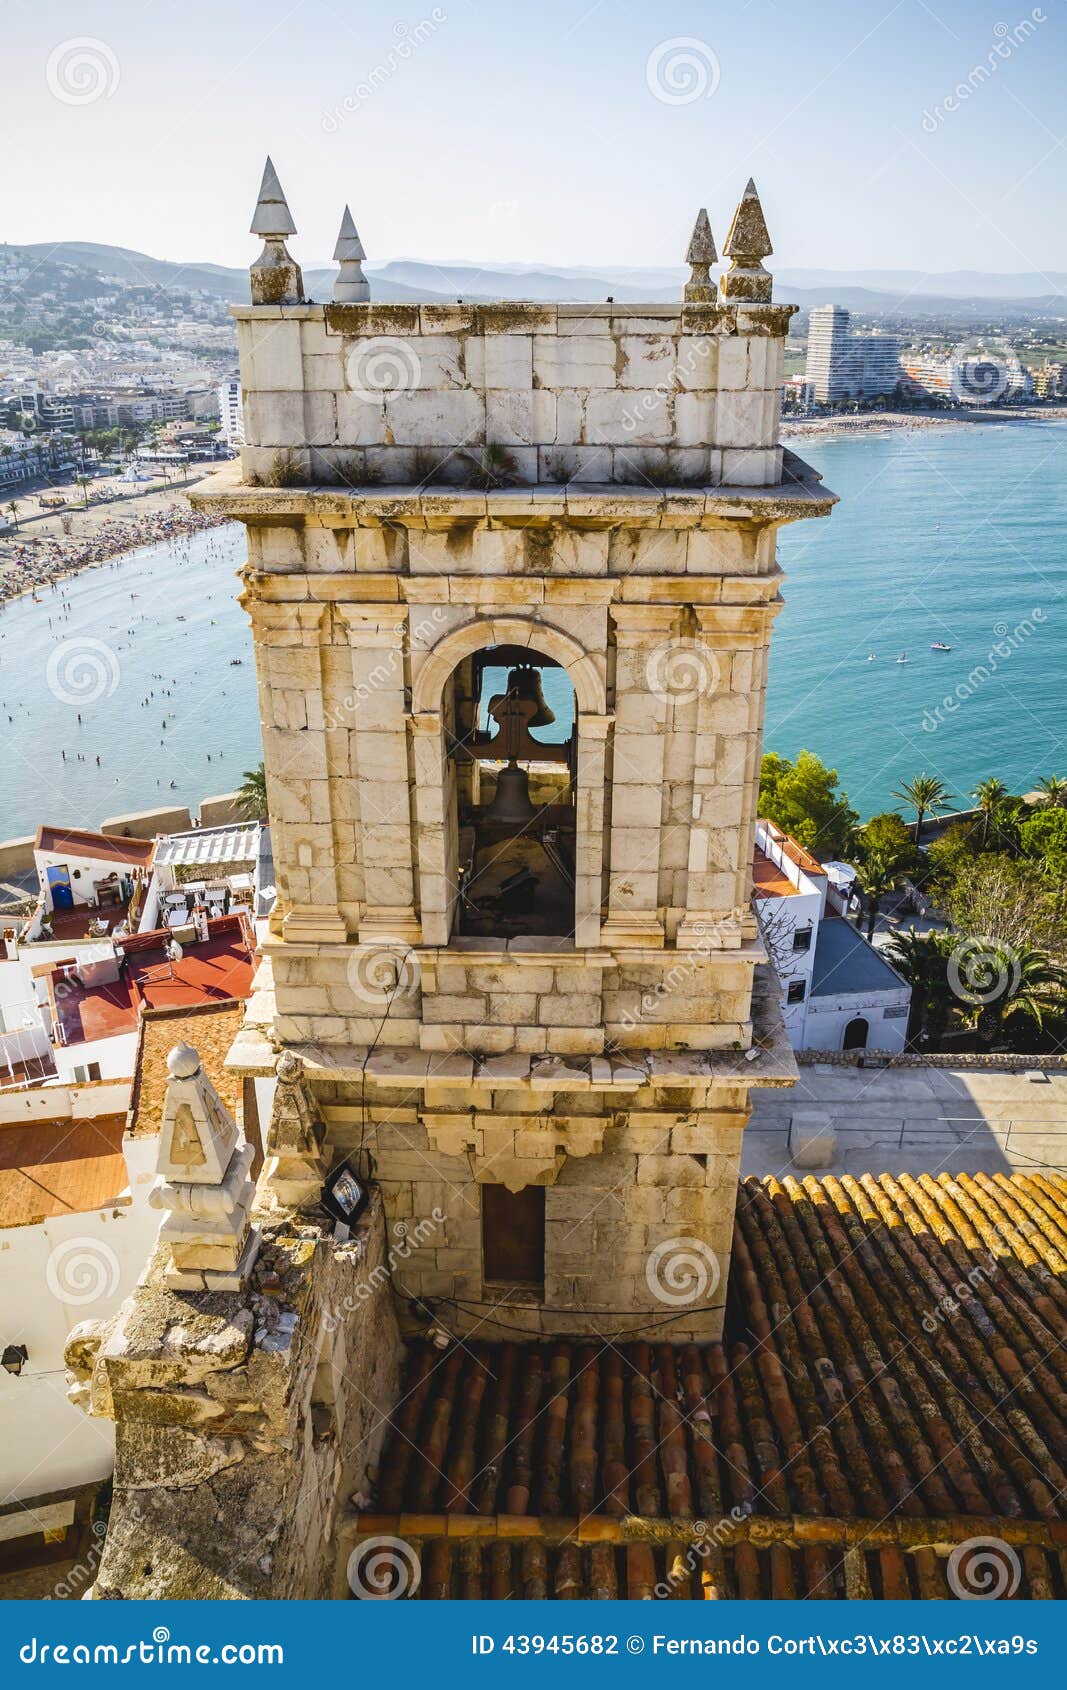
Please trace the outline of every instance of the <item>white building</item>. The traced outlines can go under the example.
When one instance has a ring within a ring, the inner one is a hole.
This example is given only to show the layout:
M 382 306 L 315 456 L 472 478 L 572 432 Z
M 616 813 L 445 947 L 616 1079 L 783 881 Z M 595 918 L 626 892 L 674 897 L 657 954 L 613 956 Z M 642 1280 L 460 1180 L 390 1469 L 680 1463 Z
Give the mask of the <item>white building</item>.
M 894 336 L 877 332 L 865 335 L 851 333 L 850 314 L 844 307 L 828 305 L 811 309 L 809 321 L 806 379 L 813 387 L 817 403 L 833 403 L 843 399 L 871 398 L 892 393 L 900 382 L 900 341 Z
M 219 385 L 218 392 L 218 409 L 222 430 L 228 445 L 234 450 L 245 444 L 242 390 L 239 378 L 235 377 Z
M 85 1517 L 85 1493 L 110 1476 L 114 1463 L 114 1425 L 107 1419 L 87 1416 L 69 1397 L 64 1350 L 77 1325 L 113 1315 L 133 1289 L 152 1251 L 162 1212 L 147 1201 L 155 1178 L 167 1054 L 175 1044 L 195 1038 L 202 1063 L 224 1102 L 254 1143 L 253 1178 L 262 1161 L 255 1102 L 240 1079 L 225 1072 L 224 1058 L 242 1020 L 242 1005 L 232 1002 L 145 1011 L 136 1030 L 132 1080 L 0 1091 L 0 1339 L 5 1367 L 0 1371 L 0 1541 L 18 1566 L 46 1561 L 57 1533 L 65 1533 L 74 1554 Z
M 824 866 L 772 823 L 762 820 L 757 824 L 754 860 L 754 892 L 761 929 L 782 985 L 782 1008 L 787 1032 L 794 1049 L 819 1050 L 864 1049 L 899 1052 L 905 1048 L 911 989 L 844 914 L 846 900 L 831 882 Z

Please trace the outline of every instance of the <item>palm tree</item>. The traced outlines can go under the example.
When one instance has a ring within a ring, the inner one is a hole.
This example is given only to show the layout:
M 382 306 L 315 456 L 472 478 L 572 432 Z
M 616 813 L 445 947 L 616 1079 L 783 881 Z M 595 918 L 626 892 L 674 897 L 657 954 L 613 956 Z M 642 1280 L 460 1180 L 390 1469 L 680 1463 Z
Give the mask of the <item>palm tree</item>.
M 1040 1031 L 1048 1014 L 1062 1013 L 1067 1007 L 1067 972 L 1044 952 L 1034 949 L 1018 950 L 1004 943 L 990 940 L 977 949 L 978 941 L 973 942 L 967 965 L 967 982 L 974 982 L 974 996 L 963 1001 L 971 1003 L 974 1022 L 981 1040 L 989 1046 L 996 1041 L 1008 1020 L 1020 1016 L 1032 1021 Z
M 864 862 L 856 867 L 856 882 L 867 901 L 867 939 L 872 941 L 880 905 L 885 897 L 900 886 L 905 874 L 905 860 L 900 853 L 886 849 L 869 852 Z
M 997 777 L 987 777 L 974 789 L 973 796 L 982 815 L 981 848 L 985 849 L 987 845 L 990 825 L 995 811 L 1000 802 L 1007 796 L 1007 787 Z
M 264 819 L 267 814 L 267 801 L 265 771 L 265 765 L 263 761 L 254 769 L 245 771 L 241 785 L 236 794 L 236 807 L 243 817 L 254 820 Z
M 1067 808 L 1067 779 L 1051 776 L 1038 781 L 1036 790 L 1042 795 L 1038 801 L 1042 807 L 1057 808 Z
M 923 772 L 892 792 L 892 796 L 913 807 L 917 811 L 914 836 L 917 845 L 921 842 L 923 822 L 927 814 L 933 814 L 947 806 L 949 799 L 947 788 L 941 779 Z
M 909 1044 L 937 1048 L 948 1024 L 953 998 L 947 975 L 947 949 L 944 936 L 935 932 L 920 933 L 910 927 L 895 933 L 883 950 L 885 957 L 910 986 L 912 991 L 907 1036 Z
M 13 499 L 8 502 L 7 508 L 11 516 L 13 525 L 16 531 L 18 530 L 18 507 L 16 501 Z

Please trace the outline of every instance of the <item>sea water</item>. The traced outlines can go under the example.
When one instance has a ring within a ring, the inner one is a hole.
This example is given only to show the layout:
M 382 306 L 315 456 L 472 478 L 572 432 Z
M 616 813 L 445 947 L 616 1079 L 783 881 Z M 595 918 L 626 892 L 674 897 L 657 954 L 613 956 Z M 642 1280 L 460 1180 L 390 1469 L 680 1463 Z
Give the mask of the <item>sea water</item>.
M 773 634 L 765 745 L 788 756 L 807 746 L 836 768 L 852 803 L 864 816 L 891 805 L 893 789 L 918 772 L 939 774 L 961 805 L 980 779 L 994 773 L 1014 791 L 1027 791 L 1045 774 L 1067 775 L 1067 643 L 1063 634 L 1067 585 L 1067 426 L 1020 421 L 895 431 L 793 443 L 842 500 L 829 518 L 785 527 L 779 537 L 785 602 Z M 203 796 L 231 790 L 262 757 L 250 633 L 233 578 L 245 555 L 243 530 L 234 524 L 153 546 L 0 609 L 0 839 L 33 832 L 41 822 L 93 827 L 109 816 L 171 803 L 196 807 Z M 544 690 L 559 723 L 546 738 L 565 728 L 570 689 L 549 673 Z

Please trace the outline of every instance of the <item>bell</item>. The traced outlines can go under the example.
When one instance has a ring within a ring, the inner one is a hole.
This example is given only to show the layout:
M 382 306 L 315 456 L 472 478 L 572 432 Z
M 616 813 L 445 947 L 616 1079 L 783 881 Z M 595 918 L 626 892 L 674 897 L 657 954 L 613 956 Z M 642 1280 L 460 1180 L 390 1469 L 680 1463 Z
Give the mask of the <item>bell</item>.
M 531 729 L 550 724 L 555 721 L 555 715 L 545 700 L 542 688 L 542 679 L 540 670 L 532 666 L 519 666 L 509 672 L 507 687 L 508 695 L 516 694 L 521 698 L 537 704 L 537 711 L 526 725 Z
M 512 760 L 500 771 L 494 796 L 485 814 L 485 820 L 496 825 L 522 827 L 537 814 L 530 798 L 528 772 Z

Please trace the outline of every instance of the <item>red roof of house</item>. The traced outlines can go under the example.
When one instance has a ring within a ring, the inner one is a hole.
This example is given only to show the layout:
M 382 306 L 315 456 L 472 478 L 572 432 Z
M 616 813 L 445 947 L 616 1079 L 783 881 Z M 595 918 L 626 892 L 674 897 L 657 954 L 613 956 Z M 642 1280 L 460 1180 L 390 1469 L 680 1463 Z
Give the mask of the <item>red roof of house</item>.
M 209 923 L 210 938 L 207 943 L 185 944 L 182 960 L 171 969 L 164 956 L 164 934 L 140 935 L 128 943 L 126 971 L 114 982 L 86 987 L 53 975 L 54 1000 L 67 1046 L 136 1030 L 141 1008 L 172 1009 L 245 998 L 250 994 L 255 964 L 237 919 L 230 915 Z
M 1067 1251 L 1067 1180 L 1057 1175 L 747 1179 L 740 1187 L 723 1343 L 674 1345 L 666 1324 L 650 1339 L 588 1338 L 537 1344 L 496 1341 L 492 1314 L 449 1351 L 413 1345 L 381 1464 L 374 1513 L 359 1516 L 359 1536 L 394 1535 L 416 1543 L 423 1567 L 419 1597 L 646 1597 L 655 1593 L 693 1597 L 947 1597 L 969 1578 L 963 1551 L 954 1567 L 948 1547 L 994 1536 L 1005 1543 L 1005 1576 L 1019 1597 L 1063 1597 L 1067 1532 L 1067 1289 L 1059 1281 Z
M 34 1224 L 48 1218 L 90 1212 L 110 1205 L 128 1186 L 128 1175 L 122 1151 L 125 1114 L 107 1114 L 88 1120 L 48 1119 L 0 1127 L 0 1228 Z
M 93 860 L 117 862 L 140 868 L 150 868 L 155 852 L 155 840 L 144 840 L 77 829 L 59 828 L 42 825 L 38 830 L 35 841 L 35 849 L 49 853 Z

